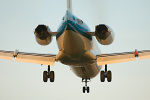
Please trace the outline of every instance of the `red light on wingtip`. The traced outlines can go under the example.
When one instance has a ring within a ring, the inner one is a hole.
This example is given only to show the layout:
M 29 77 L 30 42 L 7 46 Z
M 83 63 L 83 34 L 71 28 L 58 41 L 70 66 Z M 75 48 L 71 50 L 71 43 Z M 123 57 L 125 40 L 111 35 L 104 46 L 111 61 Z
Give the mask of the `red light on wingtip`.
M 138 58 L 138 51 L 136 49 L 134 53 L 136 58 L 137 56 Z

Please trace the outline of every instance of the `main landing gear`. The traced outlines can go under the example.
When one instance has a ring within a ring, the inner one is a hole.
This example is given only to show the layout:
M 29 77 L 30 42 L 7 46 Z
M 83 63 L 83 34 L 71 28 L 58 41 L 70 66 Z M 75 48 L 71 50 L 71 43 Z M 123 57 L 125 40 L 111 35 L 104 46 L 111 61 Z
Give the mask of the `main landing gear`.
M 105 80 L 106 77 L 107 79 L 107 81 L 110 82 L 112 81 L 112 75 L 111 71 L 107 71 L 107 65 L 105 65 L 105 71 L 101 71 L 100 76 L 101 83 L 102 82 L 106 81 Z
M 90 82 L 87 80 L 91 80 L 89 79 L 82 79 L 82 82 L 85 82 L 85 86 L 83 88 L 83 92 L 84 94 L 86 90 L 88 94 L 90 91 L 90 89 L 88 85 L 87 87 L 87 82 Z
M 48 64 L 48 71 L 44 71 L 43 74 L 43 81 L 46 82 L 47 82 L 48 78 L 50 79 L 50 82 L 54 82 L 55 76 L 54 71 L 50 71 L 50 66 Z

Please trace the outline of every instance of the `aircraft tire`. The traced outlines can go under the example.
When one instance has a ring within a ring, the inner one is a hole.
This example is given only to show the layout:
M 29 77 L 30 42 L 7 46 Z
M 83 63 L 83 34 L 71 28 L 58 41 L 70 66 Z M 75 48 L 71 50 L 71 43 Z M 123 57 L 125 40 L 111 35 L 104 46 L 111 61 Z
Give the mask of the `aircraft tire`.
M 84 86 L 83 88 L 83 93 L 85 93 L 85 89 L 86 90 Z
M 110 82 L 111 82 L 112 78 L 112 74 L 111 71 L 108 71 L 107 74 L 107 81 Z
M 90 88 L 88 86 L 87 88 L 87 93 L 91 92 L 90 91 Z
M 43 81 L 46 82 L 47 82 L 48 78 L 47 75 L 47 71 L 44 71 L 43 74 Z
M 54 82 L 55 76 L 54 71 L 51 71 L 50 74 L 50 82 Z
M 105 80 L 105 73 L 106 72 L 102 71 L 101 70 L 100 77 L 101 82 L 104 82 Z

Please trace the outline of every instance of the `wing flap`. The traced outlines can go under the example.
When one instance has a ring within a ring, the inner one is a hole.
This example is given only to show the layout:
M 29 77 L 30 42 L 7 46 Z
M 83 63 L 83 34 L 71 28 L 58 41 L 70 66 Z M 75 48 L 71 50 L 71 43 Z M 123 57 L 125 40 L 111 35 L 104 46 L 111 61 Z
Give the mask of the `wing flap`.
M 0 59 L 3 59 L 12 60 L 13 57 L 16 58 L 16 61 L 23 62 L 33 63 L 37 64 L 50 65 L 54 65 L 56 57 L 56 55 L 46 54 L 42 54 L 30 53 L 26 53 L 15 51 L 0 51 Z
M 134 52 L 129 52 L 127 53 L 120 53 L 110 54 L 106 54 L 98 55 L 97 58 L 97 64 L 98 66 L 103 65 L 116 63 L 125 62 L 131 61 L 135 61 L 135 57 Z
M 39 54 L 25 53 L 18 53 L 17 58 L 16 56 L 16 61 L 23 62 L 33 63 L 37 64 L 50 65 L 54 65 L 55 59 L 55 55 L 49 55 Z

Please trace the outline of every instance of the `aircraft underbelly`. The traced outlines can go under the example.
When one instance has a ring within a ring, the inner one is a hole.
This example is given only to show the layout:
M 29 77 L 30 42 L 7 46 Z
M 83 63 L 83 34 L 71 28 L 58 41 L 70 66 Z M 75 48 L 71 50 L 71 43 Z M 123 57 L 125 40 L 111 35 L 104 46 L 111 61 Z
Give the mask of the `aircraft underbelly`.
M 70 66 L 71 69 L 78 77 L 86 79 L 90 79 L 93 78 L 98 75 L 102 67 L 103 66 L 97 66 L 96 63 L 94 63 L 92 64 L 80 66 L 76 67 L 78 66 Z
M 85 37 L 80 34 L 70 30 L 66 30 L 57 40 L 58 48 L 59 48 L 59 52 L 57 56 L 56 55 L 56 60 L 57 60 L 64 64 L 69 65 L 74 73 L 78 76 L 82 78 L 92 78 L 96 76 L 99 72 L 101 68 L 102 67 L 97 67 L 95 60 L 96 60 L 96 56 L 89 51 L 92 49 L 92 41 Z
M 66 30 L 57 40 L 59 50 L 63 52 L 67 55 L 69 55 L 73 57 L 74 58 L 78 58 L 88 50 L 90 50 L 91 46 L 90 48 L 90 41 L 85 37 L 75 32 L 70 30 Z
M 59 52 L 56 58 L 56 59 L 65 64 L 69 65 L 73 65 L 77 64 L 80 65 L 91 62 L 94 62 L 96 58 L 95 55 L 90 52 L 92 43 L 92 41 L 91 41 L 87 38 L 78 33 L 77 33 L 73 31 L 67 30 L 57 39 L 58 49 L 59 47 Z M 91 60 L 88 62 L 86 61 Z

